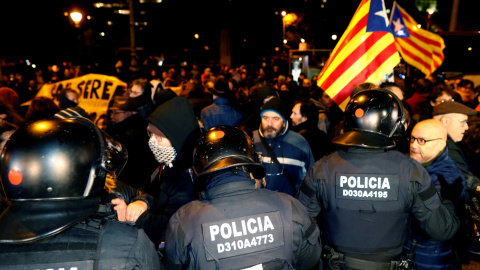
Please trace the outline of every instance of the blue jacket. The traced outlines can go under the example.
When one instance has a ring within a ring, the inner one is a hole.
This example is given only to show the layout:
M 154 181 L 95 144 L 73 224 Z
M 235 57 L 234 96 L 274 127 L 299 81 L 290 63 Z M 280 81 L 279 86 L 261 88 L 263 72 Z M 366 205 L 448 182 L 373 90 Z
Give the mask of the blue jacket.
M 300 187 L 302 182 L 305 177 L 307 172 L 313 165 L 315 161 L 310 147 L 308 143 L 302 136 L 295 132 L 288 130 L 288 125 L 286 131 L 282 134 L 273 139 L 264 138 L 266 142 L 279 161 L 281 168 L 275 165 L 260 139 L 263 134 L 257 130 L 253 132 L 253 138 L 256 151 L 260 156 L 260 160 L 266 169 L 266 188 L 271 190 L 283 192 L 295 196 Z M 290 182 L 292 180 L 295 186 L 294 191 Z
M 218 97 L 213 100 L 213 104 L 210 105 L 201 110 L 200 115 L 200 119 L 204 125 L 205 131 L 213 127 L 220 125 L 239 126 L 242 122 L 243 116 L 241 112 L 229 104 L 228 98 Z
M 408 253 L 410 250 L 412 240 L 416 239 L 417 243 L 414 260 L 418 270 L 427 269 L 433 269 L 437 270 L 444 269 L 456 269 L 455 262 L 455 255 L 452 246 L 452 240 L 442 241 L 437 241 L 430 238 L 420 227 L 417 222 L 412 222 L 411 233 L 410 238 L 407 242 L 404 248 L 404 252 Z M 448 154 L 448 146 L 442 153 L 429 164 L 423 164 L 430 176 L 432 182 L 441 195 L 441 186 L 438 178 L 439 174 L 443 176 L 448 184 L 453 184 L 457 178 L 461 178 L 464 189 L 459 199 L 456 204 L 460 203 L 463 199 L 465 195 L 465 190 L 466 184 L 464 176 L 457 164 Z

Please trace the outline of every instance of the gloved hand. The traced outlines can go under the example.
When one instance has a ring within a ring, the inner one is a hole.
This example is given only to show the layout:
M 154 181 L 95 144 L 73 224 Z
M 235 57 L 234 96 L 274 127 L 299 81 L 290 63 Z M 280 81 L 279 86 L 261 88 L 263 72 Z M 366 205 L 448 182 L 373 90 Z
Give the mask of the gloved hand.
M 438 179 L 441 185 L 441 194 L 442 200 L 449 200 L 453 202 L 457 201 L 457 200 L 460 196 L 463 190 L 462 178 L 460 177 L 459 177 L 455 180 L 453 184 L 448 184 L 443 175 L 438 175 Z
M 109 182 L 109 186 L 108 190 L 109 194 L 106 198 L 108 202 L 115 198 L 122 199 L 128 205 L 133 202 L 138 200 L 142 201 L 146 203 L 149 209 L 154 205 L 154 200 L 155 198 L 145 193 L 138 189 L 129 186 L 120 181 L 114 180 Z
M 470 202 L 465 205 L 471 217 L 475 222 L 476 223 L 480 222 L 480 203 L 477 197 L 473 197 Z

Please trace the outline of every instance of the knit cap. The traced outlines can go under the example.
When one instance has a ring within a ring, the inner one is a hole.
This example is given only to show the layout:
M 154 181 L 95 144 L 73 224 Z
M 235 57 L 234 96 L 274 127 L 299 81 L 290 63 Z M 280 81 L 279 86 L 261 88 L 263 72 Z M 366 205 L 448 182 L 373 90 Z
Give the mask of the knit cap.
M 261 109 L 261 113 L 260 115 L 262 119 L 264 113 L 268 111 L 272 111 L 280 115 L 282 118 L 285 124 L 287 124 L 287 120 L 289 115 L 287 111 L 287 108 L 285 104 L 282 99 L 278 97 L 274 97 L 264 104 Z

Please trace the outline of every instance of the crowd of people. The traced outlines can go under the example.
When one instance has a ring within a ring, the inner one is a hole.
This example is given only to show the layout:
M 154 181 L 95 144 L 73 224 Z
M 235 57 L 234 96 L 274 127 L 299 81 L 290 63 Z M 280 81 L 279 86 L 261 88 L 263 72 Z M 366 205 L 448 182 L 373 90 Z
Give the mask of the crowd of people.
M 0 259 L 10 252 L 8 244 L 41 241 L 85 219 L 86 214 L 61 227 L 35 231 L 22 223 L 5 221 L 21 212 L 22 195 L 13 179 L 9 157 L 17 155 L 16 148 L 22 146 L 26 154 L 49 136 L 35 137 L 33 125 L 43 121 L 75 130 L 65 119 L 78 121 L 83 133 L 103 134 L 98 140 L 116 140 L 129 152 L 121 173 L 102 168 L 111 174 L 97 181 L 107 190 L 108 196 L 100 196 L 100 192 L 84 191 L 84 197 L 101 197 L 104 204 L 112 204 L 118 224 L 130 224 L 146 234 L 132 234 L 131 238 L 152 243 L 145 244 L 161 252 L 160 263 L 147 263 L 144 259 L 153 255 L 150 247 L 140 252 L 134 244 L 139 269 L 204 269 L 245 268 L 260 265 L 269 269 L 307 269 L 328 267 L 332 269 L 412 269 L 405 266 L 414 263 L 418 269 L 459 269 L 469 261 L 469 250 L 479 238 L 476 228 L 480 223 L 480 178 L 479 96 L 470 80 L 445 81 L 438 78 L 422 78 L 380 83 L 366 82 L 353 87 L 345 112 L 316 82 L 316 76 L 309 78 L 303 72 L 296 81 L 291 74 L 283 74 L 277 66 L 257 68 L 254 72 L 246 66 L 198 69 L 195 65 L 187 70 L 170 68 L 158 76 L 155 72 L 141 73 L 128 77 L 128 88 L 111 98 L 105 131 L 84 123 L 91 117 L 82 108 L 82 101 L 75 89 L 64 89 L 57 100 L 35 96 L 40 77 L 44 83 L 53 81 L 38 75 L 27 88 L 20 75 L 0 81 L 0 134 L 2 149 L 8 153 L 1 156 L 3 188 L 0 227 L 13 229 L 19 227 L 18 231 L 0 233 Z M 25 195 L 27 199 L 43 200 L 49 196 L 42 193 Z M 31 139 L 26 146 L 19 143 L 21 139 Z M 118 231 L 127 230 L 120 225 L 116 225 Z M 62 132 L 52 129 L 51 136 Z M 30 100 L 30 106 L 19 106 Z M 25 172 L 24 181 L 30 180 Z

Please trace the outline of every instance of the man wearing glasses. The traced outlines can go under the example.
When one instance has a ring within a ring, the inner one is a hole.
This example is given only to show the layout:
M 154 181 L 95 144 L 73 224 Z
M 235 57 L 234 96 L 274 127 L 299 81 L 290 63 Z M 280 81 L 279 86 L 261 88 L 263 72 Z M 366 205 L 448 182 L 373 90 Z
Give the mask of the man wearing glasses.
M 106 132 L 111 136 L 123 144 L 127 148 L 129 157 L 124 169 L 121 175 L 117 179 L 132 187 L 139 188 L 150 183 L 150 177 L 152 172 L 158 165 L 148 145 L 148 137 L 146 131 L 147 125 L 138 112 L 139 108 L 135 99 L 123 96 L 114 96 L 113 103 L 109 110 L 111 123 L 107 125 Z
M 410 141 L 410 157 L 416 160 L 426 169 L 430 176 L 432 183 L 443 198 L 455 198 L 444 193 L 455 190 L 457 194 L 461 196 L 454 202 L 457 207 L 464 207 L 465 189 L 466 184 L 463 174 L 455 161 L 448 156 L 447 139 L 447 130 L 441 122 L 435 119 L 427 119 L 416 124 L 412 131 Z M 430 269 L 434 268 L 451 269 L 455 269 L 455 265 L 460 263 L 455 257 L 453 245 L 453 240 L 439 241 L 430 238 L 426 232 L 421 228 L 417 222 L 412 222 L 411 235 L 404 248 L 405 253 L 411 252 L 412 242 L 415 240 L 417 244 L 415 251 L 414 261 L 418 269 Z M 445 182 L 451 185 L 452 189 L 440 189 Z

